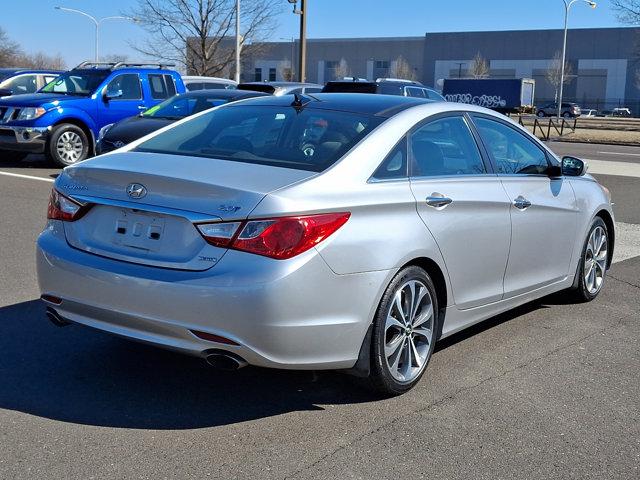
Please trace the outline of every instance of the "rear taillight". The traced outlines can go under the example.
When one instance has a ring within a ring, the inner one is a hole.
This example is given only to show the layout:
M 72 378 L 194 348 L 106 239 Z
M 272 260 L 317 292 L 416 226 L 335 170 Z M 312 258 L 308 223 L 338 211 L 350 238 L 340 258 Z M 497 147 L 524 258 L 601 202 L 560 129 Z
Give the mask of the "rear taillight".
M 288 217 L 254 220 L 242 222 L 229 222 L 198 224 L 197 228 L 208 243 L 216 246 L 244 251 L 276 259 L 288 259 L 306 251 L 318 244 L 331 235 L 347 222 L 350 216 L 349 212 L 342 212 L 293 217 Z
M 59 192 L 54 188 L 51 193 L 48 206 L 47 215 L 48 219 L 67 221 L 71 222 L 76 220 L 86 213 L 87 206 L 81 204 L 76 201 L 69 198 Z

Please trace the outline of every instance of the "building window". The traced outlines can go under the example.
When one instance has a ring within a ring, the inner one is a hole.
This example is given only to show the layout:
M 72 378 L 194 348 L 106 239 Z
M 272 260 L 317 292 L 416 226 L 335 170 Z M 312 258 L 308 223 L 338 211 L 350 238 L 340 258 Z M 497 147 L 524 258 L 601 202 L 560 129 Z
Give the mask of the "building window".
M 276 68 L 270 68 L 269 71 L 269 81 L 276 81 Z
M 262 80 L 262 69 L 260 68 L 255 68 L 254 75 L 254 81 L 261 82 Z
M 375 63 L 375 68 L 380 69 L 388 69 L 389 67 L 389 61 L 387 60 L 376 60 Z

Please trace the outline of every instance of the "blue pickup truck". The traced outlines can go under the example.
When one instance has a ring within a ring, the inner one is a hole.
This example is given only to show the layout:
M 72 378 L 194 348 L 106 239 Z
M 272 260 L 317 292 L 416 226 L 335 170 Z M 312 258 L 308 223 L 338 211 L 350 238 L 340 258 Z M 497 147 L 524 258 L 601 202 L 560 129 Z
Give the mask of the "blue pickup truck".
M 0 99 L 0 162 L 4 159 L 20 160 L 30 153 L 43 153 L 52 161 L 61 166 L 68 166 L 93 155 L 95 144 L 102 128 L 143 111 L 178 93 L 185 93 L 185 87 L 179 73 L 159 64 L 99 63 L 84 62 L 70 71 L 65 72 L 34 94 L 18 95 Z

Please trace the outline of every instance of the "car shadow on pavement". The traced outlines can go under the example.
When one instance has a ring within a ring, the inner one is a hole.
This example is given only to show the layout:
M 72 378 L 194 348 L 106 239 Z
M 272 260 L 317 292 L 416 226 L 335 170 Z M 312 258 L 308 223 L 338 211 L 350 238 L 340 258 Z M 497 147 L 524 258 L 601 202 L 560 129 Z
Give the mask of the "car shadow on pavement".
M 367 402 L 378 398 L 360 386 L 354 386 L 354 377 L 334 372 L 323 373 L 283 371 L 248 367 L 235 372 L 219 371 L 207 366 L 202 360 L 117 338 L 76 324 L 61 328 L 51 324 L 45 317 L 45 307 L 39 299 L 0 308 L 0 409 L 9 409 L 56 420 L 89 425 L 144 429 L 188 429 L 230 424 L 297 411 L 324 410 L 320 405 Z
M 335 372 L 308 372 L 275 370 L 250 367 L 234 372 L 219 371 L 207 366 L 203 360 L 124 340 L 80 325 L 56 327 L 46 319 L 44 306 L 39 299 L 0 308 L 0 409 L 10 409 L 60 421 L 99 426 L 146 429 L 189 429 L 231 424 L 297 411 L 323 410 L 322 404 L 348 404 L 375 401 L 381 398 L 364 388 L 355 377 Z M 446 349 L 475 335 L 533 311 L 557 303 L 552 296 L 528 304 L 480 323 L 439 342 L 435 351 Z

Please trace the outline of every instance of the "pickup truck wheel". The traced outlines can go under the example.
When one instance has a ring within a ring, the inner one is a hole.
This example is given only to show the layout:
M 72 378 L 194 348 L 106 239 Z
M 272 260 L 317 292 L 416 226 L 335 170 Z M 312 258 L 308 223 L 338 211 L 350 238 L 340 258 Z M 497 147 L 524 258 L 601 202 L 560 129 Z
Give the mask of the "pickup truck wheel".
M 545 117 L 545 112 L 543 110 L 540 110 L 537 112 L 537 116 L 541 118 Z
M 68 124 L 62 124 L 54 127 L 48 143 L 47 154 L 48 158 L 60 166 L 64 167 L 74 164 L 87 158 L 89 153 L 89 142 L 87 136 L 83 130 L 76 125 Z

